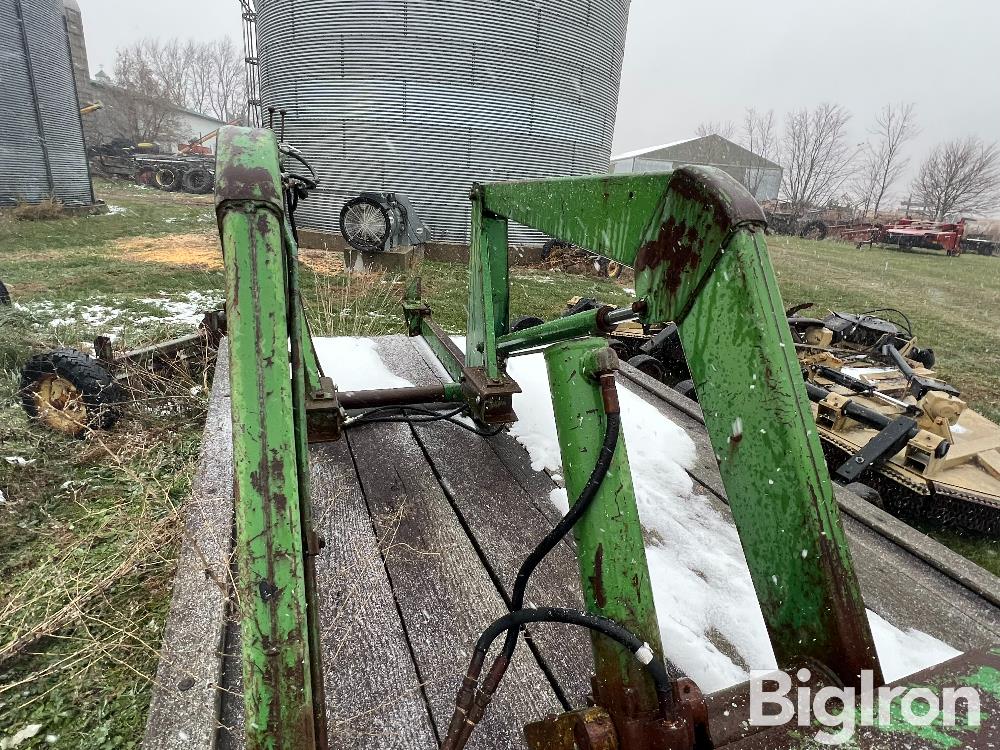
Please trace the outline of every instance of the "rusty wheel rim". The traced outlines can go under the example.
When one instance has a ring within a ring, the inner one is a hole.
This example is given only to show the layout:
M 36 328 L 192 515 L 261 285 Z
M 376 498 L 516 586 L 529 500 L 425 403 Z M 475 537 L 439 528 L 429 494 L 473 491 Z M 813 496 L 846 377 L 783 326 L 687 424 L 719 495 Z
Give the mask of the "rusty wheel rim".
M 57 375 L 47 375 L 38 381 L 33 394 L 38 420 L 53 430 L 73 435 L 80 432 L 87 424 L 87 406 L 80 391 L 69 381 Z

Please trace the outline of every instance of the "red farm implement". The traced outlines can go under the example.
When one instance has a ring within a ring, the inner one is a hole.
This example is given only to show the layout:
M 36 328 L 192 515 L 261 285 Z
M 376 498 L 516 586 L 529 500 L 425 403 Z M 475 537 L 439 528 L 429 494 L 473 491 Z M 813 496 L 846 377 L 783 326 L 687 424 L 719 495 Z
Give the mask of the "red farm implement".
M 900 219 L 886 225 L 856 222 L 829 226 L 829 233 L 834 237 L 843 241 L 854 243 L 859 248 L 864 244 L 879 243 L 893 245 L 903 248 L 919 248 L 944 250 L 948 256 L 957 256 L 961 254 L 965 227 L 965 219 L 955 223 L 946 223 L 908 219 Z

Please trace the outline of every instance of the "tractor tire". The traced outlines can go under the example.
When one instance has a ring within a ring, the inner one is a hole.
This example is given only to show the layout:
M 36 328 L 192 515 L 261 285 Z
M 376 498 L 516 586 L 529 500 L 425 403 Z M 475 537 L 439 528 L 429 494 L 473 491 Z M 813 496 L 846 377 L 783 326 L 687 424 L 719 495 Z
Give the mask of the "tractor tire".
M 72 436 L 81 436 L 89 429 L 108 429 L 118 420 L 124 396 L 122 388 L 108 371 L 95 360 L 75 349 L 59 349 L 34 356 L 23 366 L 20 385 L 21 404 L 29 416 L 50 429 Z
M 800 237 L 819 241 L 826 238 L 828 231 L 828 226 L 822 221 L 816 220 L 808 223 L 803 227 L 799 234 Z
M 933 349 L 929 348 L 922 348 L 911 352 L 908 356 L 928 369 L 933 369 L 936 362 L 936 357 Z
M 658 381 L 662 381 L 665 373 L 665 369 L 662 363 L 657 358 L 644 354 L 639 354 L 627 360 L 627 363 L 644 374 Z
M 154 187 L 157 187 L 156 180 L 156 168 L 146 166 L 138 169 L 134 177 L 134 182 L 139 185 Z
M 510 332 L 517 332 L 540 325 L 545 321 L 537 316 L 522 316 L 514 321 L 510 328 Z
M 0 306 L 11 306 L 11 299 L 9 291 L 2 281 L 0 281 Z
M 879 492 L 870 486 L 860 482 L 851 482 L 842 486 L 849 491 L 860 497 L 864 500 L 881 509 L 885 510 L 885 504 Z
M 174 192 L 181 189 L 183 181 L 183 175 L 179 169 L 168 166 L 163 166 L 156 169 L 154 179 L 154 183 L 156 187 L 167 192 Z
M 212 190 L 214 183 L 211 173 L 207 170 L 199 168 L 194 168 L 184 173 L 182 179 L 183 188 L 185 192 L 196 194 L 205 194 Z
M 698 401 L 693 380 L 688 379 L 679 382 L 673 386 L 673 389 L 682 395 L 696 402 Z

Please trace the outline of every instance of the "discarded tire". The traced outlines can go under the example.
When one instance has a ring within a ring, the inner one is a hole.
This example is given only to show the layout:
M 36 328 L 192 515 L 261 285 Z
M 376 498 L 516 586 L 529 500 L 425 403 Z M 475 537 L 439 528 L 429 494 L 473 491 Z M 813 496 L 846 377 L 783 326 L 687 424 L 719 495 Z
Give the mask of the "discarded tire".
M 153 167 L 141 167 L 136 173 L 134 178 L 135 184 L 157 187 L 156 178 L 156 169 Z
M 808 239 L 819 240 L 824 240 L 828 232 L 828 226 L 822 221 L 816 220 L 806 224 L 800 232 L 800 237 Z
M 81 435 L 89 429 L 108 429 L 118 420 L 124 391 L 110 373 L 95 360 L 75 349 L 59 349 L 34 356 L 23 366 L 20 389 L 23 407 L 29 416 L 53 430 L 75 436 Z
M 540 325 L 545 322 L 541 318 L 534 316 L 522 316 L 514 321 L 510 328 L 510 332 L 517 332 Z
M 0 281 L 0 306 L 11 306 L 11 301 L 9 291 L 2 281 Z
M 688 379 L 679 382 L 673 387 L 675 391 L 688 398 L 697 401 L 697 398 L 694 385 L 693 380 Z
M 641 372 L 658 381 L 662 380 L 664 376 L 664 366 L 657 358 L 644 354 L 639 354 L 627 360 L 627 363 Z
M 182 180 L 183 187 L 186 192 L 201 194 L 209 192 L 213 186 L 213 179 L 211 173 L 204 169 L 196 168 L 188 171 L 183 175 Z
M 156 169 L 154 181 L 157 187 L 165 191 L 171 192 L 179 190 L 182 186 L 182 176 L 179 170 L 172 167 L 160 167 Z

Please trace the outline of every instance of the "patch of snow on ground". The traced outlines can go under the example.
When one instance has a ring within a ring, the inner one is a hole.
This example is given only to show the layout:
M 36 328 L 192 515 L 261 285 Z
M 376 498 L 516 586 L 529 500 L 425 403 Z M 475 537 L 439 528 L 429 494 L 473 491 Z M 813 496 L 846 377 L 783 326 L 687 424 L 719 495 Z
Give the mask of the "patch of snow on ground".
M 114 205 L 109 204 L 107 207 L 107 215 L 118 215 L 126 213 L 128 211 L 125 207 Z
M 333 379 L 340 391 L 410 387 L 412 383 L 392 373 L 378 354 L 374 340 L 365 338 L 341 337 L 314 338 L 314 343 L 319 360 L 325 374 Z
M 684 469 L 695 459 L 695 446 L 685 431 L 626 388 L 619 389 L 625 439 L 628 449 L 639 511 L 647 536 L 647 556 L 661 630 L 668 657 L 695 680 L 708 693 L 748 679 L 748 669 L 774 669 L 776 664 L 736 529 L 697 492 Z M 561 471 L 561 462 L 543 354 L 512 358 L 507 367 L 524 392 L 514 396 L 514 408 L 520 418 L 510 431 L 527 449 L 535 470 Z M 952 648 L 919 630 L 902 631 L 870 612 L 874 638 L 888 678 L 893 679 L 937 663 L 957 653 Z M 565 489 L 552 491 L 549 498 L 563 514 L 569 509 Z M 712 641 L 730 643 L 736 653 L 723 653 Z
M 162 292 L 160 297 L 154 298 L 143 298 L 138 301 L 160 309 L 164 315 L 148 316 L 136 321 L 141 323 L 154 322 L 196 325 L 201 322 L 204 312 L 213 309 L 219 308 L 223 303 L 222 296 L 218 294 L 207 294 L 195 291 L 191 291 L 177 295 L 168 295 Z
M 74 301 L 40 301 L 14 304 L 14 308 L 31 316 L 41 325 L 50 327 L 85 326 L 116 337 L 124 329 L 152 325 L 195 326 L 202 321 L 203 312 L 221 307 L 223 300 L 221 293 L 205 293 L 197 291 L 178 293 L 161 292 L 157 297 L 130 299 L 119 297 L 95 297 L 90 302 Z M 137 304 L 149 309 L 143 314 L 130 306 Z
M 902 630 L 889 623 L 877 614 L 869 610 L 868 617 L 875 641 L 886 681 L 891 682 L 957 656 L 961 653 L 943 642 L 921 631 L 913 629 Z

